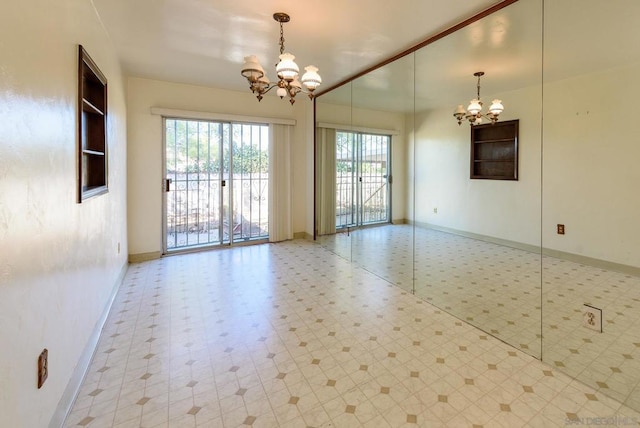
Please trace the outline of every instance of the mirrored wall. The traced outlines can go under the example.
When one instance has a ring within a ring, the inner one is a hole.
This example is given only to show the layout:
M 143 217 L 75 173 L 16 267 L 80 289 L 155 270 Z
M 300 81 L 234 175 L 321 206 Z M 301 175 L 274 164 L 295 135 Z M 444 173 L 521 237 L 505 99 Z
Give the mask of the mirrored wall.
M 415 140 L 415 175 L 413 185 L 416 203 L 415 293 L 435 305 L 538 358 L 541 354 L 541 323 L 540 300 L 541 244 L 540 229 L 541 159 L 542 47 L 541 38 L 542 10 L 540 1 L 522 1 L 496 12 L 416 52 L 416 79 Z M 478 93 L 478 80 L 485 113 L 495 99 L 502 100 L 505 108 L 494 125 L 485 117 L 477 127 L 482 133 L 500 131 L 503 124 L 517 121 L 517 134 L 509 141 L 507 135 L 473 134 L 468 119 L 459 125 L 452 114 L 457 105 L 467 106 Z M 513 167 L 513 176 L 501 176 L 501 167 Z M 483 178 L 469 178 L 476 174 Z
M 352 116 L 352 127 L 359 139 L 360 165 L 356 180 L 359 190 L 358 206 L 361 212 L 359 222 L 352 236 L 352 260 L 379 276 L 388 280 L 408 291 L 413 291 L 414 262 L 413 207 L 407 205 L 407 196 L 410 192 L 407 163 L 410 158 L 408 151 L 412 149 L 410 132 L 413 128 L 413 116 L 406 113 L 413 111 L 415 71 L 414 55 L 410 54 L 351 82 L 353 101 Z
M 640 18 L 640 1 L 567 0 L 563 1 L 520 0 L 316 98 L 316 236 L 319 243 L 411 293 L 635 409 L 640 410 L 640 200 L 636 187 L 640 182 L 640 137 L 633 124 L 633 108 L 640 96 L 640 32 L 635 29 Z M 504 108 L 494 126 L 488 117 L 472 127 L 464 116 L 459 124 L 453 114 L 459 104 L 464 109 L 479 93 L 485 113 L 497 98 Z
M 354 181 L 357 177 L 354 169 L 353 150 L 348 140 L 352 130 L 352 102 L 351 83 L 348 83 L 323 96 L 322 101 L 316 100 L 316 117 L 315 144 L 315 240 L 321 245 L 351 261 L 351 233 L 355 226 L 354 218 L 355 190 Z
M 542 238 L 544 249 L 542 280 L 543 360 L 636 410 L 640 410 L 640 202 L 637 188 L 640 183 L 640 170 L 636 164 L 640 156 L 640 136 L 631 114 L 640 96 L 640 85 L 636 83 L 640 70 L 640 35 L 637 24 L 640 18 L 640 1 L 617 0 L 604 3 L 593 0 L 545 1 L 543 109 Z M 558 225 L 562 225 L 564 234 L 558 234 Z

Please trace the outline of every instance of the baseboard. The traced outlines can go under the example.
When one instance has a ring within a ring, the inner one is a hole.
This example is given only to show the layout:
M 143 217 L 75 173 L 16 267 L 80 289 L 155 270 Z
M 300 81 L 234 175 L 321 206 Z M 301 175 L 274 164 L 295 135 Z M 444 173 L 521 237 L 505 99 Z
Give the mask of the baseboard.
M 128 259 L 129 263 L 137 263 L 146 261 L 155 260 L 161 258 L 162 254 L 159 250 L 154 252 L 143 253 L 133 254 L 129 254 Z
M 65 421 L 73 406 L 94 355 L 102 331 L 118 291 L 123 281 L 129 264 L 125 263 L 122 268 L 113 287 L 112 291 L 106 306 L 101 316 L 96 323 L 94 330 L 90 337 L 74 370 L 49 424 L 49 428 L 59 428 L 63 426 Z
M 390 222 L 395 225 L 408 224 L 408 220 L 403 218 L 404 219 L 394 219 Z
M 486 235 L 478 234 L 435 225 L 427 223 L 416 222 L 415 225 L 419 227 L 427 228 L 449 233 L 478 240 L 525 251 L 539 254 L 542 249 L 538 246 L 494 237 Z
M 293 237 L 293 239 L 303 239 L 312 240 L 314 236 L 306 232 L 294 232 Z
M 594 267 L 621 273 L 634 276 L 640 276 L 640 267 L 632 266 L 589 257 L 552 249 L 547 248 L 543 248 L 542 253 L 546 256 Z
M 455 229 L 433 225 L 428 223 L 416 222 L 412 222 L 418 227 L 427 228 L 492 243 L 546 256 L 568 261 L 584 265 L 603 269 L 635 276 L 640 276 L 640 267 L 632 266 L 572 253 L 566 252 L 545 247 L 541 247 L 529 244 L 497 238 L 485 235 L 462 231 Z

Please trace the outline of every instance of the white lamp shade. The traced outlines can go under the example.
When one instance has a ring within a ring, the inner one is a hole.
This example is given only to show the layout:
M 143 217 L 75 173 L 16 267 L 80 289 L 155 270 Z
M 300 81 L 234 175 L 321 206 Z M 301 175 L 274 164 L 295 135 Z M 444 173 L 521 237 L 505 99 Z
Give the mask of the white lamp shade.
M 313 91 L 322 83 L 322 79 L 318 73 L 318 68 L 312 65 L 310 65 L 305 67 L 305 72 L 302 77 L 302 83 L 308 90 Z
M 463 105 L 458 105 L 454 113 L 454 116 L 463 116 L 467 113 L 466 112 L 464 108 Z
M 280 87 L 279 86 L 276 93 L 278 97 L 283 98 L 287 95 L 287 92 L 286 88 Z
M 241 73 L 243 76 L 251 81 L 256 81 L 261 78 L 265 74 L 263 69 L 255 55 L 245 56 L 244 61 L 245 61 L 242 67 Z
M 472 114 L 476 115 L 482 110 L 482 106 L 479 100 L 477 99 L 473 99 L 472 101 L 471 99 L 469 106 L 467 107 L 467 111 Z
M 504 108 L 500 99 L 493 99 L 492 104 L 489 109 L 490 113 L 491 113 L 497 116 L 498 115 L 503 112 Z
M 293 81 L 297 76 L 299 72 L 299 66 L 294 62 L 295 56 L 289 53 L 284 53 L 279 56 L 280 60 L 276 67 L 278 77 L 288 82 Z

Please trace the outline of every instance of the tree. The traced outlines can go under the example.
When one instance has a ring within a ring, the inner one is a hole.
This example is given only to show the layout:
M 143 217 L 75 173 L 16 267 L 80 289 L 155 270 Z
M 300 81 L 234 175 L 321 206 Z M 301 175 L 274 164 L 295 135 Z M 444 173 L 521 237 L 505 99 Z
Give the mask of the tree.
M 224 171 L 230 171 L 230 159 L 233 158 L 233 172 L 237 174 L 268 173 L 268 143 L 263 147 L 256 145 L 255 141 L 261 142 L 266 135 L 265 125 L 257 125 L 233 124 L 218 122 L 194 121 L 175 119 L 167 119 L 165 132 L 166 148 L 166 159 L 167 171 L 171 173 L 219 173 L 222 167 Z M 224 144 L 222 166 L 220 160 L 220 144 Z

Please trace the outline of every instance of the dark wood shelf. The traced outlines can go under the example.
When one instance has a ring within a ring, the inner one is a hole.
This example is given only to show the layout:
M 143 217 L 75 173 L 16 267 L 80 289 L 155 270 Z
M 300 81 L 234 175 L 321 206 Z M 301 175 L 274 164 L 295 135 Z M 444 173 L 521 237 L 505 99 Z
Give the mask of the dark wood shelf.
M 100 156 L 105 156 L 105 154 L 104 152 L 92 150 L 85 149 L 82 151 L 84 155 L 85 154 Z
M 108 192 L 106 123 L 107 117 L 107 80 L 95 63 L 80 44 L 79 49 L 78 78 L 78 135 L 77 190 L 78 194 L 77 201 L 80 203 L 89 198 Z
M 479 140 L 475 141 L 476 144 L 489 143 L 511 143 L 513 142 L 513 138 L 505 138 L 503 139 L 483 140 Z
M 87 112 L 88 113 L 92 113 L 100 115 L 104 115 L 104 112 L 97 107 L 93 105 L 90 101 L 84 98 L 82 99 L 83 105 L 83 111 Z
M 518 180 L 518 119 L 490 124 L 471 126 L 470 179 L 514 180 Z

